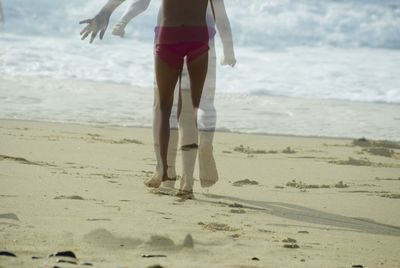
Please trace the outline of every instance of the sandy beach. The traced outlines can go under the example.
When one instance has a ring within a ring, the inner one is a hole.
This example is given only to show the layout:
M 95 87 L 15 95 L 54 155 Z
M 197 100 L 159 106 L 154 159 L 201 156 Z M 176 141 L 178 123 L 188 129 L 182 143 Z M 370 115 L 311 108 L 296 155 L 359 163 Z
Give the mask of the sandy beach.
M 72 267 L 93 265 L 100 267 L 400 267 L 398 248 L 400 241 L 400 147 L 398 143 L 363 140 L 333 139 L 224 133 L 216 133 L 214 148 L 220 176 L 219 182 L 210 189 L 202 189 L 196 180 L 194 200 L 182 200 L 173 196 L 155 194 L 142 184 L 155 169 L 151 130 L 146 128 L 109 127 L 10 120 L 0 120 L 0 251 L 12 252 L 18 257 L 0 256 L 0 267 Z M 49 255 L 61 251 L 72 251 L 77 259 Z M 177 167 L 180 172 L 180 154 L 178 153 Z

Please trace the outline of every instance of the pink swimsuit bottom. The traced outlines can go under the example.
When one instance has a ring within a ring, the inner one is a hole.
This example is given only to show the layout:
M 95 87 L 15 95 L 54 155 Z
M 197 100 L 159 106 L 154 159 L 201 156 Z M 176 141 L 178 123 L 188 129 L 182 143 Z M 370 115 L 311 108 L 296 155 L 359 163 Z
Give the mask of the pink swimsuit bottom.
M 214 28 L 203 26 L 178 26 L 176 27 L 156 27 L 155 32 L 157 41 L 156 44 L 156 53 L 160 59 L 167 63 L 172 69 L 180 70 L 183 68 L 184 58 L 186 57 L 187 64 L 205 53 L 209 50 L 208 41 L 213 38 L 216 32 Z

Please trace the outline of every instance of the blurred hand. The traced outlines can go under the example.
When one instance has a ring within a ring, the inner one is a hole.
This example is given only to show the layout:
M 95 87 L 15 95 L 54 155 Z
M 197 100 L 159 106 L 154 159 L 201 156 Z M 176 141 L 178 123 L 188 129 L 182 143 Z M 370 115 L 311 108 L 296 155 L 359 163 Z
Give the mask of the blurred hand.
M 224 56 L 221 60 L 221 65 L 226 66 L 226 65 L 229 66 L 234 67 L 236 64 L 236 60 L 234 55 L 228 55 L 230 56 L 225 55 Z
M 110 16 L 105 15 L 105 14 L 100 13 L 97 15 L 92 19 L 87 19 L 79 22 L 79 24 L 83 24 L 87 23 L 88 24 L 80 33 L 82 41 L 83 39 L 84 41 L 87 37 L 87 36 L 91 35 L 90 39 L 90 43 L 92 43 L 96 37 L 98 33 L 100 33 L 99 37 L 101 41 L 102 40 L 106 30 L 108 26 Z
M 118 22 L 114 27 L 112 31 L 112 35 L 119 36 L 122 38 L 124 37 L 125 33 L 125 28 L 127 24 L 128 23 L 123 20 L 122 20 Z

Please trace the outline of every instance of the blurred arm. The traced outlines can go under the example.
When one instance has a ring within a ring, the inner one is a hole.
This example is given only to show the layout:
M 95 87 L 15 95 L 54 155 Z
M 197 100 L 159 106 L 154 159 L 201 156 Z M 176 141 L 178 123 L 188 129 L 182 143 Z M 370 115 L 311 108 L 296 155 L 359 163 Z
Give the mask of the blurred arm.
M 217 29 L 223 45 L 224 58 L 222 60 L 222 65 L 228 65 L 235 66 L 236 62 L 233 44 L 232 32 L 230 22 L 227 14 L 225 9 L 224 0 L 213 0 L 215 15 L 215 21 Z
M 110 17 L 111 15 L 117 7 L 125 1 L 126 0 L 108 0 L 108 1 L 105 5 L 101 10 L 98 15 L 100 15 L 100 14 L 104 16 Z
M 132 2 L 127 8 L 122 16 L 114 27 L 112 34 L 118 36 L 123 37 L 125 33 L 125 28 L 128 23 L 134 18 L 143 12 L 147 9 L 151 1 L 152 0 L 133 0 Z
M 0 1 L 0 23 L 4 22 L 4 16 L 2 6 L 1 0 Z
M 94 42 L 93 41 L 96 37 L 99 32 L 100 32 L 100 36 L 99 34 L 100 39 L 102 39 L 108 26 L 108 24 L 110 17 L 113 12 L 119 5 L 125 1 L 126 0 L 108 0 L 108 1 L 98 14 L 93 18 L 92 19 L 88 19 L 78 22 L 81 24 L 88 24 L 80 33 L 82 37 L 81 38 L 82 40 L 86 39 L 87 36 L 91 34 L 90 43 Z

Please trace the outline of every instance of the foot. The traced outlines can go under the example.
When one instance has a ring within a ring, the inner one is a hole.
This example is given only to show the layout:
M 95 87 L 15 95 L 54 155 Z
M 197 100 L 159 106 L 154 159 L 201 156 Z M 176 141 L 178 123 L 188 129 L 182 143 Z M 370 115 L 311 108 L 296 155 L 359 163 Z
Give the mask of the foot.
M 214 185 L 218 180 L 218 173 L 215 161 L 213 154 L 212 147 L 210 148 L 200 148 L 199 153 L 199 171 L 200 183 L 203 188 L 210 187 Z
M 156 172 L 152 177 L 144 182 L 144 183 L 147 187 L 154 188 L 159 188 L 160 186 L 166 188 L 175 188 L 176 177 L 171 178 L 167 178 L 161 179 L 161 175 L 160 177 Z
M 144 183 L 147 187 L 154 188 L 159 188 L 162 182 L 161 176 L 159 174 L 155 173 L 152 177 L 144 182 Z
M 194 195 L 192 190 L 181 190 L 183 189 L 179 190 L 176 194 L 176 196 L 182 199 L 194 199 Z
M 167 188 L 175 188 L 175 183 L 177 179 L 178 178 L 175 177 L 171 178 L 166 178 L 162 180 L 161 185 L 160 187 Z

